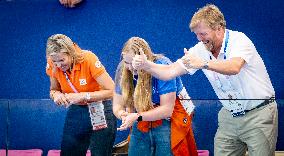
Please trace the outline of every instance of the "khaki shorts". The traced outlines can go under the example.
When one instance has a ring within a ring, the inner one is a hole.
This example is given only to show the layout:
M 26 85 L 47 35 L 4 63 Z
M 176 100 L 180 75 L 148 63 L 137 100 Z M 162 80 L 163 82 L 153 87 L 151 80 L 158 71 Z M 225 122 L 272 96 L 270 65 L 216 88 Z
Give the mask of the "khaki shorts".
M 223 107 L 220 111 L 218 115 L 218 128 L 214 140 L 214 156 L 244 156 L 248 149 L 249 156 L 273 156 L 275 151 L 278 133 L 278 116 L 277 105 L 275 101 L 267 105 L 253 110 L 248 112 L 244 116 L 236 117 L 232 117 L 231 113 Z

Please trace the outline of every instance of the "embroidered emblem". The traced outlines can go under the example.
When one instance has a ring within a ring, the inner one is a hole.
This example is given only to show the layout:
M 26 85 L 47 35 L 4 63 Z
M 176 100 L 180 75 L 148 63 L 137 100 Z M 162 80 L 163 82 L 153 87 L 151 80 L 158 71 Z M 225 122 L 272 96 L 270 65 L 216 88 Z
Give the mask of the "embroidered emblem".
M 86 85 L 87 84 L 86 79 L 79 79 L 80 85 L 83 86 L 81 85 Z
M 101 62 L 100 61 L 96 61 L 95 63 L 95 67 L 98 68 L 102 67 L 101 66 Z
M 183 121 L 186 125 L 187 122 L 187 120 L 186 116 L 183 120 Z

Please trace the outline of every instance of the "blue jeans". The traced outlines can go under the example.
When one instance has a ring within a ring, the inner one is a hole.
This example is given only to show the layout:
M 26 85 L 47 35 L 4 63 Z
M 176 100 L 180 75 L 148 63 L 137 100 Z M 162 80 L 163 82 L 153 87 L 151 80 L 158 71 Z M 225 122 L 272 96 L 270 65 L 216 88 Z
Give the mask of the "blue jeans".
M 76 105 L 71 105 L 67 113 L 65 121 L 62 140 L 61 145 L 61 156 L 85 156 L 88 148 L 91 150 L 92 156 L 111 156 L 113 143 L 114 143 L 116 134 L 116 118 L 113 114 L 112 109 L 112 101 L 108 100 L 103 102 L 104 106 L 105 114 L 107 122 L 107 128 L 95 131 L 93 131 L 90 119 L 89 114 L 88 106 Z
M 151 128 L 148 132 L 144 133 L 137 129 L 137 122 L 134 123 L 130 137 L 130 140 L 128 152 L 129 156 L 172 156 L 171 143 L 171 126 L 170 121 L 164 119 L 162 125 L 155 128 Z

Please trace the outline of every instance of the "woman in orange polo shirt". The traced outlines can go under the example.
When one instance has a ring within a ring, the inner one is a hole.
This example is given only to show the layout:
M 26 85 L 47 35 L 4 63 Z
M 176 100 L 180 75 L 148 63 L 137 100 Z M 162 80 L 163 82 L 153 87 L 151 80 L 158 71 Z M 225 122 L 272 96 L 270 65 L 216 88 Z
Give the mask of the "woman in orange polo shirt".
M 49 37 L 47 41 L 46 51 L 47 63 L 46 71 L 48 76 L 50 77 L 50 98 L 58 105 L 68 107 L 67 115 L 66 116 L 61 145 L 61 156 L 85 156 L 89 147 L 93 156 L 110 156 L 116 133 L 116 119 L 112 112 L 112 103 L 111 99 L 113 94 L 114 85 L 113 81 L 95 54 L 89 51 L 83 50 L 68 37 L 62 34 L 56 34 Z
M 171 63 L 169 59 L 161 55 L 157 55 L 152 52 L 150 47 L 144 39 L 137 37 L 131 37 L 125 44 L 122 50 L 122 60 L 117 69 L 116 74 L 115 91 L 114 96 L 113 111 L 117 118 L 122 119 L 122 124 L 117 130 L 124 130 L 130 127 L 132 127 L 128 152 L 129 156 L 173 156 L 197 156 L 197 152 L 191 124 L 193 107 L 192 103 L 182 103 L 179 99 L 180 95 L 188 97 L 186 91 L 183 87 L 180 77 L 167 81 L 160 80 L 153 77 L 149 74 L 142 70 L 136 71 L 133 67 L 131 62 L 136 54 L 145 53 L 148 59 L 158 64 L 169 64 Z M 189 110 L 187 114 L 185 107 L 188 111 Z

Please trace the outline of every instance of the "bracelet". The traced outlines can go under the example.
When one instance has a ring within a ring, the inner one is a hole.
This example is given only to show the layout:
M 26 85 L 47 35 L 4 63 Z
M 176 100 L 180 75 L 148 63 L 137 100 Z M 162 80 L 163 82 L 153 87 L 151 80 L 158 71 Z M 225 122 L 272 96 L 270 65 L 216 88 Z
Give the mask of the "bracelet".
M 56 90 L 50 90 L 50 98 L 53 99 L 54 99 L 54 94 L 58 91 Z
M 88 92 L 87 92 L 84 98 L 86 103 L 88 103 L 90 101 L 91 97 L 90 93 Z

